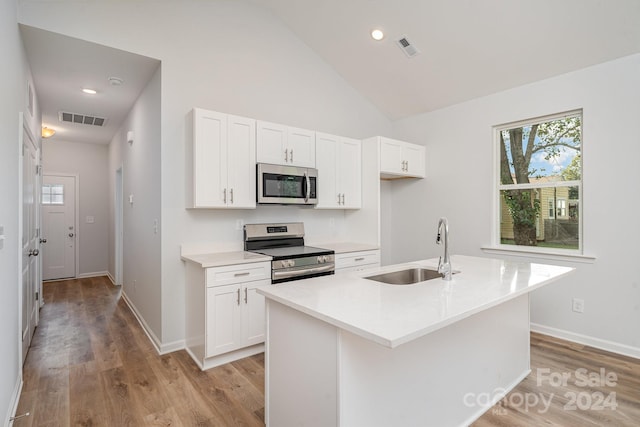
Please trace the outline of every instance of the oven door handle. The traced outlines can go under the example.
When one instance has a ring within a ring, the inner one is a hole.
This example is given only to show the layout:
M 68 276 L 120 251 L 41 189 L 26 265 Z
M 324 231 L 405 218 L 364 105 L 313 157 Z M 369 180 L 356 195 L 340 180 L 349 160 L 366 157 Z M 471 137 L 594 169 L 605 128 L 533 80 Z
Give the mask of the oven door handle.
M 335 265 L 332 263 L 329 263 L 321 265 L 323 266 L 307 268 L 291 270 L 287 270 L 273 271 L 272 278 L 274 280 L 284 279 L 299 276 L 327 272 L 335 270 Z

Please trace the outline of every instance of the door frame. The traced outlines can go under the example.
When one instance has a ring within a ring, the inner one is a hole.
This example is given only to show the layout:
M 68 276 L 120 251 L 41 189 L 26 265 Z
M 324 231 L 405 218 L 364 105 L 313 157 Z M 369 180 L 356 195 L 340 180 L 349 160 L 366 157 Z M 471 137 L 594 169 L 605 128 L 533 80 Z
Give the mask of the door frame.
M 115 231 L 114 242 L 115 250 L 114 258 L 115 279 L 115 285 L 122 286 L 123 282 L 124 246 L 123 244 L 124 236 L 124 180 L 123 165 L 120 165 L 115 173 L 115 180 L 114 195 L 115 199 L 114 204 L 114 225 Z
M 75 263 L 74 274 L 74 278 L 79 278 L 79 246 L 80 248 L 79 208 L 80 203 L 79 198 L 79 175 L 71 173 L 44 172 L 40 175 L 43 183 L 45 176 L 57 176 L 61 177 L 74 178 L 74 190 L 75 199 L 74 214 L 75 218 L 74 223 L 74 230 L 76 239 L 74 246 L 74 257 Z

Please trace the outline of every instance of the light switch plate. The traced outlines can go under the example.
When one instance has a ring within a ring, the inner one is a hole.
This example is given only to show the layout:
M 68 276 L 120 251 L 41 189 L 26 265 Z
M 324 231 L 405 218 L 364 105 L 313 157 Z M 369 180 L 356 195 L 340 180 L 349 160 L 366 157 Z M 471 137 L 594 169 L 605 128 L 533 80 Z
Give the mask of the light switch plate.
M 85 222 L 88 224 L 92 224 L 96 221 L 95 220 L 94 216 L 86 216 L 86 218 Z

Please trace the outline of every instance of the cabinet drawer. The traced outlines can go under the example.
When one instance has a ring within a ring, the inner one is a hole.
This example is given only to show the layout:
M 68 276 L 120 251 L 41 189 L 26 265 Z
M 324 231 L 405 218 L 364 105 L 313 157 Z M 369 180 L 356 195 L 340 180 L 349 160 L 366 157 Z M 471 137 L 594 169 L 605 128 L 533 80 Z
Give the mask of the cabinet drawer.
M 263 262 L 244 264 L 210 268 L 206 268 L 206 287 L 229 285 L 237 283 L 247 282 L 266 279 L 270 279 L 271 275 L 271 262 Z
M 337 254 L 335 260 L 336 258 L 336 269 L 355 267 L 362 265 L 371 264 L 380 264 L 380 250 L 373 250 L 369 251 L 354 252 L 343 254 Z

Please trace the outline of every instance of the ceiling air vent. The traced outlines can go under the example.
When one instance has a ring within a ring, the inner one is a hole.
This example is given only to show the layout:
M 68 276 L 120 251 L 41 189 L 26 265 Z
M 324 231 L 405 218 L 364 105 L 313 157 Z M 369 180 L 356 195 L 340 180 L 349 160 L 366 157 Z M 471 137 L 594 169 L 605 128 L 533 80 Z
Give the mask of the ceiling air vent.
M 405 35 L 395 42 L 397 43 L 397 44 L 407 56 L 407 57 L 411 58 L 419 54 L 420 52 L 408 39 Z
M 59 111 L 59 120 L 62 122 L 82 124 L 89 125 L 97 126 L 101 127 L 106 125 L 107 119 L 93 116 L 74 113 Z

